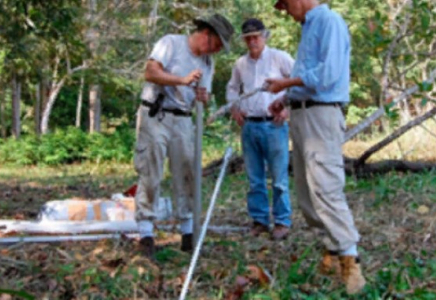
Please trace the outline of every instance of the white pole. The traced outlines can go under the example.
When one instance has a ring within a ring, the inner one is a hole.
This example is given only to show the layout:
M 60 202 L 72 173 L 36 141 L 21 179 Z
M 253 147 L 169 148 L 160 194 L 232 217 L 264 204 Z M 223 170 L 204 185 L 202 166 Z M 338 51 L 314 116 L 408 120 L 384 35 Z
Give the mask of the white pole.
M 243 94 L 237 99 L 220 107 L 215 113 L 210 116 L 209 117 L 205 125 L 209 125 L 215 121 L 220 116 L 230 112 L 231 108 L 235 105 L 240 105 L 241 102 L 246 99 L 254 95 L 259 92 L 266 91 L 266 86 L 261 86 L 263 87 L 257 88 L 247 93 Z
M 196 101 L 196 120 L 195 143 L 195 152 L 194 181 L 195 188 L 194 189 L 194 205 L 193 209 L 194 239 L 194 243 L 197 243 L 200 231 L 201 223 L 202 202 L 201 197 L 201 190 L 202 168 L 202 146 L 203 124 L 203 103 Z
M 188 291 L 190 281 L 191 281 L 194 269 L 199 255 L 203 240 L 205 236 L 207 229 L 208 224 L 210 220 L 215 203 L 216 199 L 218 195 L 223 178 L 232 153 L 232 148 L 228 147 L 225 153 L 221 170 L 212 195 L 211 201 L 209 205 L 205 220 L 201 229 L 198 241 L 196 244 L 195 250 L 191 260 L 190 265 L 187 276 L 185 280 L 181 294 L 179 300 L 184 300 Z
M 4 233 L 6 234 L 15 232 L 18 234 L 24 233 L 31 234 L 65 234 L 69 235 L 76 234 L 109 233 L 137 233 L 138 227 L 135 221 L 75 221 L 41 221 L 43 222 L 25 221 L 0 220 L 0 234 Z M 248 231 L 249 227 L 221 226 L 212 226 L 208 226 L 208 230 L 215 233 L 241 232 Z M 170 231 L 175 227 L 172 225 L 156 224 L 156 228 L 160 230 Z M 0 236 L 0 244 L 2 244 L 4 240 Z
M 14 237 L 10 237 L 0 238 L 0 244 L 5 244 L 26 243 L 47 243 L 52 242 L 85 241 L 94 241 L 104 239 L 120 239 L 121 234 L 99 234 L 97 235 L 92 235 L 60 236 L 36 236 Z M 127 234 L 126 236 L 129 238 L 134 238 L 139 237 L 138 233 L 134 234 Z

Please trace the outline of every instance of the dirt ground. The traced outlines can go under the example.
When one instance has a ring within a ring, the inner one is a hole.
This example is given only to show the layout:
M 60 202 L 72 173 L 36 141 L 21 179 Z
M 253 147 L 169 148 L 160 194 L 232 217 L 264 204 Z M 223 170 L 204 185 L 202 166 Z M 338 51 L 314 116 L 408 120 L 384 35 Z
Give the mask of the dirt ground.
M 98 242 L 68 242 L 64 243 L 0 245 L 0 288 L 24 291 L 38 299 L 177 299 L 189 266 L 190 256 L 179 250 L 180 235 L 175 232 L 158 232 L 158 241 L 163 247 L 154 260 L 145 259 L 137 250 L 137 241 L 124 238 L 120 240 L 102 240 Z M 433 173 L 419 175 L 391 175 L 356 181 L 348 178 L 346 192 L 362 238 L 359 247 L 364 273 L 368 283 L 364 292 L 354 299 L 435 299 L 436 295 L 436 205 L 436 180 Z M 307 227 L 297 205 L 294 200 L 293 228 L 288 240 L 273 243 L 267 234 L 257 238 L 250 237 L 244 232 L 207 235 L 187 299 L 351 299 L 344 293 L 344 287 L 329 278 L 317 274 L 317 266 L 322 250 L 321 236 Z M 0 169 L 0 215 L 2 219 L 35 219 L 42 203 L 48 200 L 69 198 L 75 196 L 91 199 L 103 197 L 122 191 L 134 182 L 134 175 L 128 166 L 97 167 L 89 166 L 71 166 L 62 168 Z M 225 179 L 211 223 L 217 225 L 249 226 L 244 197 L 247 186 L 244 175 L 231 175 Z M 213 176 L 204 183 L 204 199 L 209 199 L 214 183 Z M 164 183 L 164 193 L 168 190 L 169 182 Z M 0 299 L 12 299 L 3 294 Z

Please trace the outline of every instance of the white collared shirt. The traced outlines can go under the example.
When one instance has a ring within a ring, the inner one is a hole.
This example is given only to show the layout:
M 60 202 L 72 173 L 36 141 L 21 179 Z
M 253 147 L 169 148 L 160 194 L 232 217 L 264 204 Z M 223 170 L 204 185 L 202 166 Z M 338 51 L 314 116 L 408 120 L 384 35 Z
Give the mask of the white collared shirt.
M 260 56 L 257 60 L 251 58 L 248 53 L 238 59 L 234 65 L 231 78 L 227 85 L 226 94 L 226 98 L 229 103 L 239 99 L 240 95 L 250 92 L 262 86 L 267 78 L 289 78 L 294 64 L 294 59 L 287 53 L 283 51 L 265 46 Z M 250 97 L 240 101 L 240 110 L 250 117 L 257 116 L 269 116 L 271 115 L 267 107 L 275 100 L 283 96 L 285 91 L 275 94 L 267 92 L 259 92 Z

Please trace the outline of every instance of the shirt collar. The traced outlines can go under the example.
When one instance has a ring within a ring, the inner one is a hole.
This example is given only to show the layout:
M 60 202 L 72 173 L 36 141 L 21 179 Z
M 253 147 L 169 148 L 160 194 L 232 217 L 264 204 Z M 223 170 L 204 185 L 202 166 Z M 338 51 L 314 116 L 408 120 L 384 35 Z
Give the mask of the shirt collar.
M 329 9 L 327 4 L 322 4 L 318 5 L 307 12 L 306 11 L 305 19 L 303 23 L 303 24 L 312 22 L 311 21 L 311 20 L 323 12 Z

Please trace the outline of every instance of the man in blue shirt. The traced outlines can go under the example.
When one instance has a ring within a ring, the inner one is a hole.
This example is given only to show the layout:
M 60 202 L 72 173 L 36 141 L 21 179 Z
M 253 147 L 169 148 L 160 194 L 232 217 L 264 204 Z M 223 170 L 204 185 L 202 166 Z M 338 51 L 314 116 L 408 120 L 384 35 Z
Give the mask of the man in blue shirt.
M 290 78 L 265 80 L 269 83 L 269 91 L 275 93 L 288 89 L 287 96 L 275 101 L 270 106 L 270 111 L 275 115 L 280 113 L 288 104 L 291 109 L 291 133 L 293 144 L 293 161 L 295 184 L 297 199 L 307 223 L 311 226 L 319 228 L 326 233 L 325 243 L 326 251 L 320 265 L 320 271 L 325 274 L 333 273 L 345 283 L 347 293 L 354 294 L 362 290 L 366 283 L 361 271 L 357 250 L 358 234 L 343 191 L 345 183 L 344 163 L 342 156 L 342 145 L 346 124 L 340 107 L 349 102 L 350 62 L 350 39 L 347 26 L 341 16 L 330 10 L 327 5 L 320 5 L 317 0 L 279 0 L 275 5 L 276 9 L 285 11 L 302 25 L 302 34 L 294 67 Z

